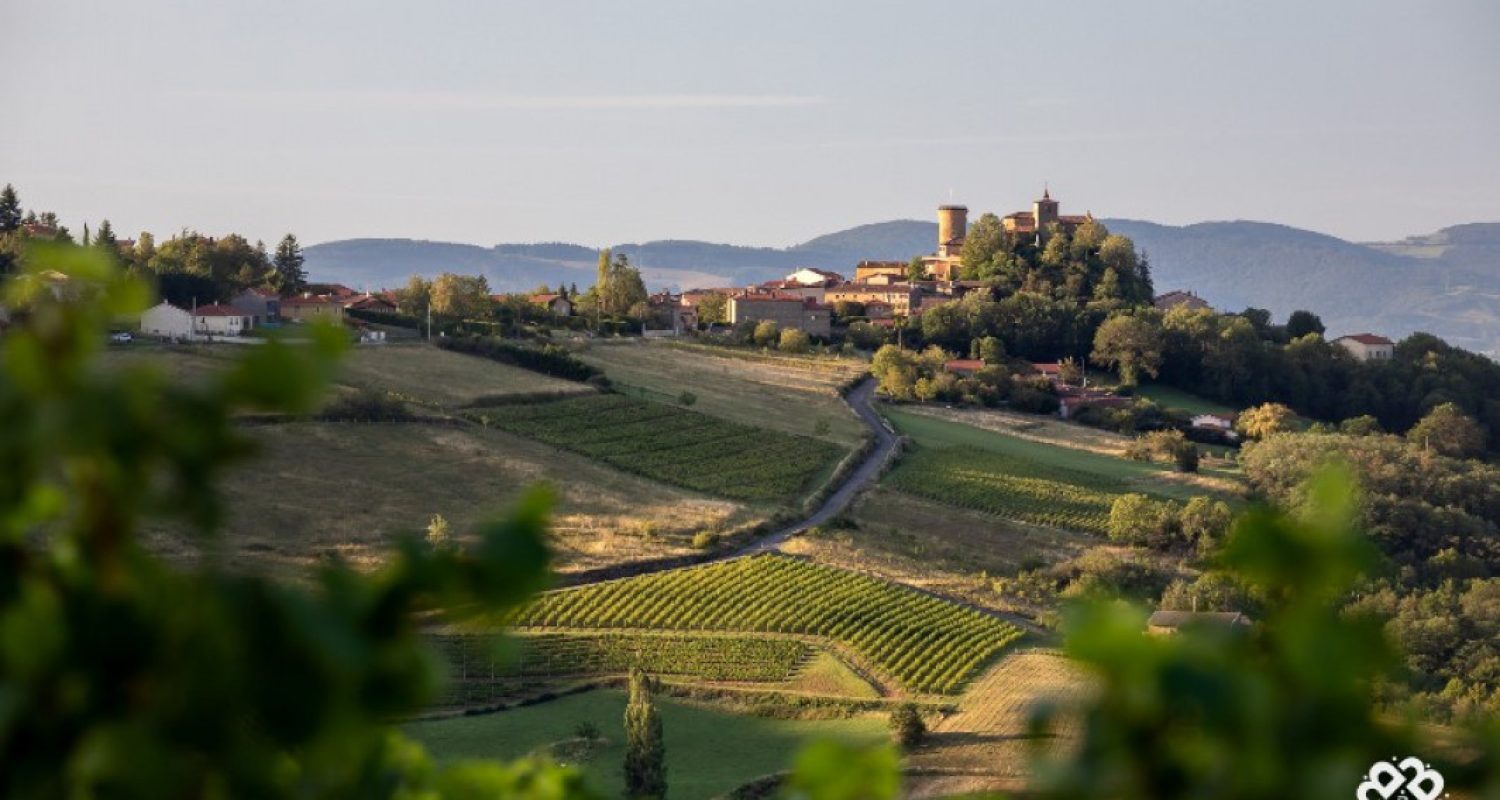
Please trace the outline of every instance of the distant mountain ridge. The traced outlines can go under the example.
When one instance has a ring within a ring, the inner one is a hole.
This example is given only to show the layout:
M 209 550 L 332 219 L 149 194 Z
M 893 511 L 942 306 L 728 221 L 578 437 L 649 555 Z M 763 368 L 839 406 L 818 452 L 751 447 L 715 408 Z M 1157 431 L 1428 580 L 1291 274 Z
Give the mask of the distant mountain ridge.
M 1253 306 L 1271 309 L 1279 319 L 1301 307 L 1320 313 L 1333 335 L 1370 330 L 1397 338 L 1422 329 L 1461 346 L 1490 354 L 1500 353 L 1500 223 L 1471 223 L 1387 243 L 1354 243 L 1323 234 L 1274 223 L 1235 221 L 1174 226 L 1129 219 L 1104 219 L 1109 230 L 1129 236 L 1149 255 L 1157 290 L 1190 289 L 1224 311 Z M 750 247 L 682 239 L 614 245 L 639 266 L 652 289 L 744 285 L 777 278 L 799 267 L 818 267 L 849 275 L 858 260 L 904 260 L 934 250 L 937 227 L 933 221 L 894 220 L 833 232 L 789 248 Z M 432 275 L 444 271 L 485 274 L 495 291 L 523 291 L 542 283 L 592 283 L 598 251 L 572 243 L 505 243 L 493 247 L 402 239 L 351 239 L 308 246 L 306 267 L 313 278 L 367 288 L 396 287 L 414 273 Z

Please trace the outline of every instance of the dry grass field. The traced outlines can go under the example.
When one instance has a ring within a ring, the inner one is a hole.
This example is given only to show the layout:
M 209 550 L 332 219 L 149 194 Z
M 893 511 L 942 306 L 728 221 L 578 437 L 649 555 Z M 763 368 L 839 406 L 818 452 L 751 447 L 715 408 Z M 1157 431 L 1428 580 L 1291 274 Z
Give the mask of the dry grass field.
M 590 388 L 578 382 L 564 380 L 486 359 L 445 350 L 419 343 L 355 347 L 345 356 L 338 384 L 356 388 L 389 391 L 421 403 L 449 407 L 464 404 L 486 396 L 540 392 L 592 392 Z
M 1048 739 L 1034 739 L 1029 732 L 1030 717 L 1039 704 L 1052 703 L 1067 709 L 1087 697 L 1087 677 L 1060 652 L 1037 647 L 1018 651 L 1006 656 L 973 683 L 960 700 L 958 711 L 936 723 L 923 746 L 911 755 L 909 764 L 920 773 L 907 786 L 911 797 L 940 797 L 984 791 L 1023 789 L 1029 774 L 1029 762 L 1039 752 L 1054 752 L 1076 740 L 1077 720 L 1064 714 Z
M 739 422 L 807 436 L 815 436 L 851 448 L 865 435 L 862 425 L 837 395 L 836 387 L 866 369 L 864 362 L 852 359 L 789 357 L 660 342 L 622 341 L 594 343 L 577 355 L 585 361 L 604 370 L 623 393 L 673 403 L 684 390 L 693 393 L 697 399 L 691 409 Z M 820 432 L 819 421 L 827 422 L 827 432 Z
M 789 540 L 781 550 L 809 557 L 819 562 L 866 572 L 1004 611 L 1016 611 L 990 589 L 989 577 L 1012 574 L 1025 566 L 1057 563 L 1076 556 L 1099 541 L 1085 534 L 1028 525 L 991 515 L 941 504 L 882 487 L 865 495 L 850 514 L 859 529 L 826 528 Z
M 561 570 L 587 568 L 627 560 L 688 552 L 695 531 L 731 527 L 760 519 L 756 511 L 632 476 L 554 447 L 489 429 L 413 424 L 307 423 L 257 427 L 249 432 L 262 448 L 261 456 L 232 470 L 223 481 L 229 502 L 227 541 L 240 558 L 263 565 L 298 567 L 334 553 L 357 563 L 372 563 L 398 533 L 424 529 L 434 513 L 443 515 L 456 533 L 505 508 L 526 488 L 545 481 L 558 492 L 552 536 Z M 182 551 L 181 542 L 169 536 L 158 544 Z

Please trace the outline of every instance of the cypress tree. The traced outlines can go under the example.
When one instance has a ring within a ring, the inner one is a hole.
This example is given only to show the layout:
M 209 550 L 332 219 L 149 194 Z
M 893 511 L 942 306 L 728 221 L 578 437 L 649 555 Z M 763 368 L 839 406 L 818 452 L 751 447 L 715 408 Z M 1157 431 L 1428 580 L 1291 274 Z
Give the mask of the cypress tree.
M 22 213 L 17 193 L 11 184 L 6 184 L 0 192 L 0 233 L 9 233 L 18 229 L 22 220 Z
M 625 714 L 626 753 L 624 766 L 627 797 L 660 799 L 666 796 L 666 779 L 665 756 L 661 718 L 653 700 L 650 678 L 641 670 L 633 667 L 629 677 L 629 696 Z
M 298 241 L 293 234 L 288 233 L 279 243 L 272 263 L 274 270 L 273 280 L 282 296 L 289 296 L 297 294 L 306 289 L 307 277 L 303 265 L 305 260 Z

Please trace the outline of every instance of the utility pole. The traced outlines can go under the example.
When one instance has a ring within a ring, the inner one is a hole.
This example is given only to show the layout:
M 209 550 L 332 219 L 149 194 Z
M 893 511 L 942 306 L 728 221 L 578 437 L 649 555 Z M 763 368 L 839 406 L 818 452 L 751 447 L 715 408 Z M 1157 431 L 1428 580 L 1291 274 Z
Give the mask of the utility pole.
M 426 314 L 427 334 L 426 338 L 429 343 L 431 341 L 432 325 L 431 303 L 430 298 L 427 305 Z

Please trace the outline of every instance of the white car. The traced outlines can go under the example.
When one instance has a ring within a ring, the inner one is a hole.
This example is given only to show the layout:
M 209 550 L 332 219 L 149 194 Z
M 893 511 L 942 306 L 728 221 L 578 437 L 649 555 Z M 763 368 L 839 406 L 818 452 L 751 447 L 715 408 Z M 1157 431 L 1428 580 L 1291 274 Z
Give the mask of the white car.
M 133 335 L 129 332 L 122 331 L 111 333 L 109 339 L 111 343 L 130 343 L 133 339 Z

